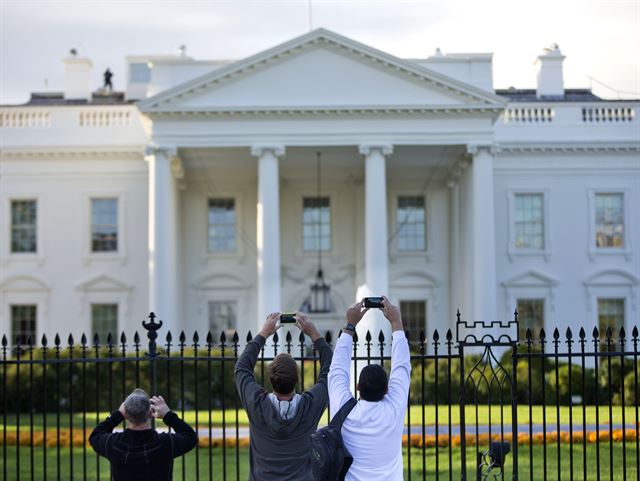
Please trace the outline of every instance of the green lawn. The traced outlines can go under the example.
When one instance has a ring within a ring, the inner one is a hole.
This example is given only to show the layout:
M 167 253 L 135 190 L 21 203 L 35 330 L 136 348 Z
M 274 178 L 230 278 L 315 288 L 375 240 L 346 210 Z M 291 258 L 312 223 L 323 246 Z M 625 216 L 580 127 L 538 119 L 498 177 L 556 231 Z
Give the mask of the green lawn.
M 223 468 L 223 450 L 218 448 L 212 450 L 212 466 L 209 462 L 209 450 L 205 447 L 189 453 L 184 460 L 177 460 L 174 469 L 174 481 L 211 480 L 221 481 Z M 47 451 L 47 479 L 83 480 L 83 450 L 77 447 L 73 451 L 73 479 L 70 474 L 70 450 L 66 448 L 60 449 L 60 478 L 57 477 L 57 450 L 50 447 Z M 412 448 L 410 459 L 405 448 L 405 480 L 436 479 L 436 448 L 426 448 L 424 462 L 426 468 L 423 475 L 423 449 Z M 632 443 L 627 446 L 627 460 L 623 465 L 622 443 L 613 443 L 613 479 L 622 481 L 624 471 L 628 480 L 637 480 L 636 468 L 635 447 Z M 245 481 L 248 476 L 248 449 L 240 448 L 237 452 L 234 448 L 225 451 L 227 480 Z M 26 480 L 31 479 L 30 451 L 28 447 L 20 447 L 20 478 L 16 474 L 16 447 L 7 447 L 7 480 Z M 574 464 L 572 472 L 569 465 L 570 449 L 564 444 L 561 448 L 561 469 L 560 476 L 562 480 L 584 480 L 582 464 L 583 454 L 581 446 L 573 446 Z M 438 457 L 439 461 L 439 479 L 448 480 L 451 472 L 451 479 L 460 480 L 460 448 L 451 448 L 453 470 L 449 471 L 448 448 L 440 448 Z M 97 456 L 88 449 L 86 459 L 87 478 L 93 480 L 109 480 L 108 466 L 104 459 L 100 459 L 99 476 L 96 462 Z M 547 448 L 547 480 L 558 480 L 557 461 L 557 445 L 551 443 Z M 521 446 L 519 453 L 519 479 L 525 481 L 530 479 L 530 462 L 528 446 Z M 543 446 L 533 446 L 533 480 L 543 480 Z M 587 480 L 598 480 L 596 466 L 596 445 L 587 445 Z M 600 447 L 600 478 L 609 480 L 609 444 L 603 443 Z M 43 448 L 34 448 L 34 479 L 44 479 Z M 469 480 L 475 480 L 475 448 L 468 448 L 467 453 L 467 475 Z M 513 453 L 507 456 L 507 462 L 505 479 L 509 479 L 512 467 Z M 196 474 L 196 455 L 199 463 L 199 478 Z M 236 454 L 239 458 L 239 474 L 236 470 Z M 211 465 L 212 478 L 208 477 Z
M 437 419 L 442 426 L 448 424 L 448 414 L 449 406 L 443 405 L 438 406 L 436 417 L 436 406 L 430 405 L 424 407 L 425 425 L 434 425 Z M 216 410 L 211 412 L 211 420 L 214 426 L 221 426 L 224 414 L 227 425 L 231 426 L 235 425 L 236 415 L 234 410 Z M 410 415 L 411 425 L 422 425 L 422 406 L 412 405 L 405 421 Z M 518 423 L 523 429 L 530 419 L 528 406 L 521 404 L 518 408 Z M 477 407 L 477 418 L 479 424 L 489 424 L 489 406 L 482 405 Z M 557 408 L 553 406 L 546 406 L 546 421 L 552 431 L 557 419 Z M 543 406 L 533 406 L 531 419 L 534 424 L 542 424 L 544 410 Z M 596 424 L 596 406 L 586 406 L 586 424 Z M 612 424 L 622 424 L 622 406 L 612 406 Z M 567 406 L 560 406 L 560 424 L 569 424 L 571 409 Z M 609 422 L 609 406 L 599 406 L 599 420 L 602 425 Z M 203 426 L 209 425 L 209 411 L 197 411 L 198 425 Z M 476 407 L 467 405 L 465 412 L 467 423 L 475 422 L 476 416 Z M 628 425 L 636 421 L 634 407 L 626 406 L 625 411 L 625 420 Z M 573 424 L 581 424 L 583 415 L 581 406 L 573 407 Z M 451 424 L 458 424 L 460 420 L 460 410 L 458 406 L 451 406 Z M 492 406 L 491 411 L 491 419 L 493 423 L 499 422 L 501 413 L 500 407 Z M 34 429 L 41 429 L 43 425 L 43 417 L 41 412 L 34 415 Z M 86 418 L 87 429 L 93 427 L 96 422 L 96 413 L 87 413 Z M 238 413 L 238 421 L 241 426 L 248 426 L 248 421 L 245 413 L 242 407 Z M 195 425 L 196 419 L 196 411 L 186 411 L 184 417 L 187 422 Z M 47 425 L 49 429 L 56 426 L 56 413 L 47 413 Z M 510 423 L 511 417 L 511 406 L 504 406 L 503 411 L 504 423 Z M 7 415 L 7 429 L 15 429 L 16 421 L 16 415 Z M 69 414 L 63 412 L 60 416 L 61 427 L 69 427 Z M 73 427 L 82 427 L 82 414 L 73 414 Z M 21 427 L 29 425 L 29 414 L 22 414 L 20 420 Z M 98 419 L 101 420 L 109 414 L 105 412 L 99 414 Z M 324 415 L 322 423 L 327 423 Z

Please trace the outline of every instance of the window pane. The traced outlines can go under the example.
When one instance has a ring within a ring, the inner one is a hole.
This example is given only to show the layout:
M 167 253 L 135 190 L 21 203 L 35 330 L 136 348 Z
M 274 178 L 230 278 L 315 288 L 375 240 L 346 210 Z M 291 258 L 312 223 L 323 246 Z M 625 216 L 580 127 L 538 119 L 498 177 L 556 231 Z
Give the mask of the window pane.
M 620 328 L 624 326 L 625 316 L 625 303 L 624 299 L 598 299 L 598 327 L 601 343 L 600 349 L 603 351 L 616 351 L 620 346 L 615 342 L 619 337 Z M 612 333 L 611 344 L 607 346 L 606 332 L 607 328 L 611 328 Z
M 118 304 L 91 304 L 91 312 L 92 334 L 98 334 L 101 344 L 106 344 L 109 333 L 112 335 L 112 343 L 118 343 Z
M 116 198 L 91 198 L 91 252 L 116 252 L 118 249 L 118 203 Z
M 236 224 L 235 199 L 231 198 L 212 198 L 208 200 L 208 220 L 209 224 L 208 235 L 208 248 L 209 252 L 235 252 L 236 248 Z
M 228 338 L 235 331 L 237 324 L 237 303 L 234 301 L 211 301 L 208 303 L 209 329 L 212 334 L 215 344 L 219 341 L 220 335 L 224 330 Z
M 22 200 L 18 201 L 11 201 L 11 253 L 24 253 L 28 252 L 35 253 L 37 250 L 37 204 L 35 200 Z
M 420 333 L 423 332 L 428 335 L 427 330 L 426 307 L 426 301 L 400 301 L 400 306 L 401 315 L 405 328 L 408 332 L 412 341 L 416 341 L 419 340 Z M 377 340 L 377 333 L 374 337 Z
M 542 328 L 544 327 L 544 299 L 517 299 L 517 306 L 519 325 L 519 337 L 521 342 L 526 341 L 526 334 L 527 328 L 531 330 L 532 339 L 538 339 Z
M 397 249 L 400 251 L 416 251 L 425 249 L 425 217 L 424 196 L 398 196 L 397 225 Z
M 36 344 L 36 340 L 37 306 L 35 305 L 11 305 L 11 341 L 16 343 L 16 346 L 23 346 L 27 345 L 29 337 L 31 337 L 33 346 Z
M 620 193 L 616 194 L 595 194 L 595 203 L 596 247 L 615 247 L 620 248 L 624 247 L 624 210 L 623 206 L 624 202 L 623 194 Z
M 331 220 L 330 197 L 305 197 L 303 200 L 302 228 L 303 242 L 303 251 L 331 251 Z
M 515 203 L 514 227 L 515 233 L 515 247 L 518 249 L 533 249 L 540 250 L 544 249 L 544 223 L 543 194 L 516 194 L 514 199 Z

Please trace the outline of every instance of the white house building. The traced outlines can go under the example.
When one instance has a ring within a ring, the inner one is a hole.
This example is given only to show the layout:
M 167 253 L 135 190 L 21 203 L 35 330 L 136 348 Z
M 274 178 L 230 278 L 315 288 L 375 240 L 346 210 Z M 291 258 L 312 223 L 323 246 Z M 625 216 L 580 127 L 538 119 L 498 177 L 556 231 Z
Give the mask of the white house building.
M 214 332 L 237 327 L 242 339 L 248 330 L 255 332 L 268 312 L 307 309 L 324 330 L 337 330 L 344 321 L 344 310 L 358 295 L 385 293 L 401 305 L 405 321 L 415 340 L 420 330 L 444 332 L 454 325 L 458 307 L 466 320 L 510 320 L 517 306 L 522 328 L 585 326 L 624 326 L 628 333 L 637 322 L 640 285 L 640 101 L 607 101 L 584 89 L 566 89 L 563 83 L 563 56 L 556 46 L 537 58 L 537 89 L 493 89 L 491 54 L 441 54 L 422 59 L 401 59 L 321 28 L 238 62 L 197 61 L 185 55 L 129 57 L 126 92 L 94 91 L 90 83 L 92 62 L 76 55 L 66 59 L 64 92 L 34 93 L 27 104 L 0 106 L 0 329 L 14 343 L 18 336 L 123 331 L 130 335 L 151 310 L 157 313 L 172 332 Z M 373 313 L 361 329 L 384 329 L 388 325 Z M 319 283 L 313 296 L 311 289 L 320 269 L 328 290 Z

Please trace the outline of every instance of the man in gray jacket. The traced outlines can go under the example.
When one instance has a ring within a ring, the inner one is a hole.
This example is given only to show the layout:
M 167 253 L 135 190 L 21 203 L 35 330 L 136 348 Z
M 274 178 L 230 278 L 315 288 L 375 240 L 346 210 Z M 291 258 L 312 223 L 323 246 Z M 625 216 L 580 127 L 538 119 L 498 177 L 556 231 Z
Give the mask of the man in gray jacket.
M 277 330 L 280 313 L 272 313 L 257 336 L 250 341 L 235 365 L 235 380 L 237 389 L 250 422 L 250 481 L 307 481 L 311 480 L 310 436 L 317 428 L 318 423 L 328 403 L 327 377 L 332 357 L 332 350 L 311 321 L 300 313 L 296 314 L 296 325 L 311 339 L 320 357 L 320 369 L 317 384 L 301 394 L 295 393 L 298 377 L 298 366 L 290 355 L 285 353 L 278 354 L 267 370 L 273 389 L 270 394 L 255 380 L 254 369 L 258 356 L 266 341 Z

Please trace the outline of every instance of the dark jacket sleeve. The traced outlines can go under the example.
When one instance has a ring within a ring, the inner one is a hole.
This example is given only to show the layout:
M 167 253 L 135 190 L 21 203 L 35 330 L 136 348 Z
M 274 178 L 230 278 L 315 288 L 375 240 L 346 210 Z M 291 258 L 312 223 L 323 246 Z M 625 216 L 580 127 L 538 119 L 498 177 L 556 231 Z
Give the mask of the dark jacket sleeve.
M 313 411 L 317 410 L 318 416 L 320 416 L 328 404 L 328 394 L 327 379 L 333 355 L 332 349 L 323 337 L 314 341 L 314 348 L 319 353 L 320 361 L 320 369 L 316 384 L 304 393 L 311 398 L 314 406 Z
M 164 423 L 173 429 L 175 433 L 170 433 L 172 444 L 172 449 L 173 457 L 177 457 L 186 453 L 192 449 L 197 445 L 198 439 L 197 434 L 193 428 L 179 417 L 175 412 L 169 411 L 163 418 Z
M 264 388 L 256 381 L 254 370 L 258 356 L 266 341 L 263 336 L 257 334 L 247 345 L 244 351 L 236 363 L 234 372 L 236 388 L 244 407 L 247 411 L 248 415 L 251 416 L 251 411 L 257 397 L 258 393 L 263 392 Z
M 111 435 L 114 428 L 125 419 L 120 411 L 116 411 L 95 427 L 89 437 L 89 442 L 97 454 L 107 457 L 107 450 L 108 440 Z

